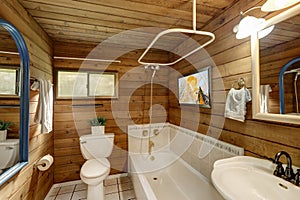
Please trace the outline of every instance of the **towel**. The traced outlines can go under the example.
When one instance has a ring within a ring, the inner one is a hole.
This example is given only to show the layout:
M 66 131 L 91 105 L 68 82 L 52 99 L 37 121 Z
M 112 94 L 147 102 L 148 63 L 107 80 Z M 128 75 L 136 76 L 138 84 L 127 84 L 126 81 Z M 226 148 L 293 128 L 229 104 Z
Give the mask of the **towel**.
M 224 116 L 228 118 L 243 122 L 244 122 L 245 118 L 246 110 L 246 103 L 250 101 L 251 101 L 251 96 L 249 90 L 246 88 L 244 87 L 238 90 L 237 90 L 233 88 L 229 91 L 226 101 L 225 110 Z
M 35 117 L 35 122 L 41 124 L 41 133 L 49 133 L 52 131 L 53 123 L 53 86 L 51 82 L 49 81 L 40 79 L 39 82 L 39 103 Z
M 269 94 L 272 90 L 270 86 L 271 85 L 261 85 L 260 88 L 260 112 L 263 113 L 268 113 L 270 111 L 269 106 Z

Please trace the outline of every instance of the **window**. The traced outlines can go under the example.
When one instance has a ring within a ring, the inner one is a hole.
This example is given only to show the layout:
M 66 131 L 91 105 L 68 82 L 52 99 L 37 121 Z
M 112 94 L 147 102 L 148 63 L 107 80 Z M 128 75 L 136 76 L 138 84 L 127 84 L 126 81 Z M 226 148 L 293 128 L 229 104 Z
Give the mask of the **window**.
M 8 66 L 0 66 L 0 78 L 1 82 L 0 87 L 0 95 L 3 96 L 18 96 L 19 91 L 18 93 L 19 87 L 18 88 L 19 77 L 19 69 L 17 68 L 12 68 Z
M 59 70 L 57 73 L 57 98 L 63 98 L 67 99 L 72 98 L 86 98 L 90 97 L 101 98 L 117 98 L 118 94 L 117 93 L 117 72 L 107 72 L 85 71 L 67 71 Z

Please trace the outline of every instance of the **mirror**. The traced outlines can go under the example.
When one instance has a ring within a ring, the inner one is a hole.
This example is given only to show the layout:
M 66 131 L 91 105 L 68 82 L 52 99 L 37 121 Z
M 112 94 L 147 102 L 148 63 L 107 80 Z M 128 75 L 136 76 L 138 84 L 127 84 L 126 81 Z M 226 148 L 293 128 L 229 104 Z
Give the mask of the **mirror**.
M 272 25 L 275 25 L 274 30 L 264 38 L 258 39 L 257 34 L 251 35 L 251 44 L 253 91 L 253 118 L 270 121 L 282 122 L 296 124 L 300 124 L 300 76 L 300 53 L 300 5 L 297 5 L 267 20 L 265 26 L 259 29 L 261 30 Z
M 5 121 L 9 121 L 14 123 L 11 132 L 5 133 L 1 131 L 0 136 L 1 141 L 0 144 L 0 168 L 0 186 L 21 170 L 28 162 L 28 144 L 29 122 L 29 66 L 30 68 L 28 52 L 24 39 L 15 27 L 4 19 L 0 19 L 0 77 L 1 81 L 0 92 L 0 120 Z M 2 128 L 3 122 L 0 122 Z
M 10 34 L 5 28 L 1 27 L 0 28 L 0 42 L 1 40 L 0 47 L 0 78 L 1 82 L 0 89 L 0 95 L 1 99 L 5 99 L 6 96 L 8 101 L 7 103 L 17 104 L 18 106 L 19 102 L 13 102 L 11 97 L 18 97 L 19 95 L 19 80 L 20 62 L 18 50 L 13 38 Z

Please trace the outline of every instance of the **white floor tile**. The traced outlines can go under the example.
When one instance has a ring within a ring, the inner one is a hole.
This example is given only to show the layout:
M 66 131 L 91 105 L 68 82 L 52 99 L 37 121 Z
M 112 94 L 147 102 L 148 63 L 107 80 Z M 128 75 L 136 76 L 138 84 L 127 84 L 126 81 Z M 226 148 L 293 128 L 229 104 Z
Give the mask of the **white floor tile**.
M 86 190 L 87 190 L 87 184 L 83 183 L 79 184 L 78 183 L 75 187 L 75 191 Z
M 87 190 L 81 190 L 83 191 L 78 191 L 74 192 L 71 200 L 80 200 L 88 198 L 87 197 Z
M 56 196 L 55 200 L 71 200 L 72 194 L 73 193 L 64 193 L 66 194 L 61 194 L 57 196 Z
M 128 177 L 120 177 L 118 180 L 119 185 L 120 183 L 124 183 L 131 182 L 131 179 Z
M 55 200 L 56 196 L 50 196 L 44 199 L 45 200 Z
M 117 184 L 117 178 L 112 178 L 114 179 L 108 179 L 104 180 L 104 186 L 114 185 Z
M 119 189 L 119 191 L 132 190 L 133 188 L 133 184 L 130 182 L 124 182 L 126 183 L 122 183 L 118 185 Z
M 135 198 L 135 192 L 132 190 L 128 190 L 126 191 L 120 192 L 120 200 L 127 200 Z
M 104 189 L 104 194 L 115 193 L 119 192 L 118 191 L 118 185 L 108 185 L 110 186 L 105 186 Z
M 71 185 L 69 186 L 65 186 L 61 187 L 58 194 L 71 193 L 74 191 L 75 185 Z
M 58 193 L 60 189 L 60 187 L 55 187 L 57 188 L 52 188 L 49 194 L 49 196 L 56 196 Z
M 119 194 L 117 193 L 111 193 L 113 194 L 109 194 L 105 195 L 105 200 L 119 200 Z

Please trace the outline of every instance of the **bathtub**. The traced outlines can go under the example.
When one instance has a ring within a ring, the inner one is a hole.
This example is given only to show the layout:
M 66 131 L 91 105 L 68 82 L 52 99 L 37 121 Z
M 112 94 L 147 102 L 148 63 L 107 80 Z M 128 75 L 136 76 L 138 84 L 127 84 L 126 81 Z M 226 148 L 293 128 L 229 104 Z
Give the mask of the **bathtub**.
M 136 194 L 137 200 L 223 200 L 223 199 L 210 182 L 200 173 L 191 167 L 183 160 L 170 151 L 166 151 L 162 152 L 158 152 L 151 155 L 145 154 L 129 154 L 129 164 L 130 174 Z

